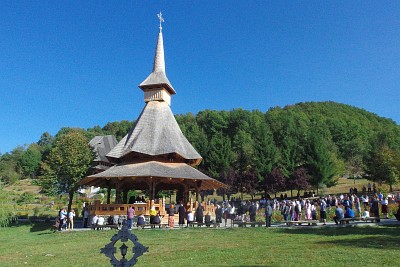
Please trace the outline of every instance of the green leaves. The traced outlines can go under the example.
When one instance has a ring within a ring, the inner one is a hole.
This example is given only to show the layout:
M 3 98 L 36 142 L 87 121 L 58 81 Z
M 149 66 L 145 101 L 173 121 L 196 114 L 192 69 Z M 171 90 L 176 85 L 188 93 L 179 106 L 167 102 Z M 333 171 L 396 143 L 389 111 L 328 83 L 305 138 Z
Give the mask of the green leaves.
M 56 184 L 57 184 L 59 193 L 67 192 L 71 195 L 75 192 L 78 187 L 78 182 L 87 175 L 94 157 L 94 155 L 88 145 L 88 140 L 85 136 L 83 131 L 79 130 L 72 130 L 62 134 L 58 135 L 46 160 L 42 165 L 43 174 L 42 178 L 45 183 L 43 185 L 47 186 L 49 191 L 53 191 Z M 72 197 L 70 197 L 70 201 L 69 208 L 72 201 Z

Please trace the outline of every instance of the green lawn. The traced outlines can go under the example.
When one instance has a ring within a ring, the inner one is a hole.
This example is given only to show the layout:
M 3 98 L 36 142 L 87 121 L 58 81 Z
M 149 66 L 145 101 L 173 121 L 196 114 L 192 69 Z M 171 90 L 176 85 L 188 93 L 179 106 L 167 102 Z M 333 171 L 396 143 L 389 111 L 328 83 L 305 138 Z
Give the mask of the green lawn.
M 141 243 L 149 247 L 149 252 L 140 257 L 136 266 L 339 266 L 343 265 L 354 266 L 393 266 L 397 264 L 400 242 L 400 227 L 365 227 L 287 228 L 266 228 L 204 229 L 146 230 L 134 231 Z M 37 225 L 24 225 L 0 229 L 0 266 L 109 266 L 108 258 L 98 252 L 109 240 L 116 231 L 106 231 L 54 232 Z

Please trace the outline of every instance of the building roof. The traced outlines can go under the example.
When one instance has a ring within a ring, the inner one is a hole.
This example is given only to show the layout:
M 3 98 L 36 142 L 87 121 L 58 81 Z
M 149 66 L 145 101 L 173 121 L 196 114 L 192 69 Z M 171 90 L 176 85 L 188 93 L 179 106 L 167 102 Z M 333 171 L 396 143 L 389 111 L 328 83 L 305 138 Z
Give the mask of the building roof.
M 166 75 L 165 66 L 164 52 L 163 39 L 162 33 L 160 30 L 158 37 L 155 56 L 154 58 L 153 71 L 139 86 L 142 90 L 155 88 L 159 88 L 161 86 L 165 88 L 171 95 L 176 93 Z
M 202 158 L 189 142 L 183 134 L 168 104 L 162 101 L 151 101 L 147 103 L 138 119 L 133 127 L 129 132 L 107 155 L 108 158 L 120 159 L 132 152 L 153 156 L 175 153 L 181 156 L 182 158 L 195 161 L 195 166 L 201 162 Z
M 114 166 L 103 172 L 89 176 L 80 181 L 80 185 L 87 185 L 106 186 L 107 182 L 113 179 L 123 180 L 126 184 L 138 182 L 141 178 L 150 179 L 161 178 L 165 179 L 166 178 L 172 182 L 180 183 L 184 180 L 189 180 L 193 182 L 199 181 L 199 189 L 204 190 L 216 189 L 224 186 L 224 184 L 214 179 L 209 177 L 196 169 L 184 163 L 169 163 L 154 161 L 150 161 L 148 162 L 130 164 L 119 164 Z
M 96 136 L 89 141 L 89 145 L 93 150 L 95 153 L 95 157 L 94 161 L 98 161 L 109 162 L 109 161 L 106 156 L 117 144 L 118 143 L 116 139 L 113 135 L 107 135 L 103 136 Z

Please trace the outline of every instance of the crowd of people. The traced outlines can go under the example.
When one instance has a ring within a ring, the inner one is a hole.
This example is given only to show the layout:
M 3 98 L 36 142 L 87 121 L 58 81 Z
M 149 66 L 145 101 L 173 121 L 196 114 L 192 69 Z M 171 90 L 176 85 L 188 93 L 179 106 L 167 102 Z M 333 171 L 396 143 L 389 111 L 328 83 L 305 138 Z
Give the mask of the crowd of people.
M 168 227 L 174 228 L 175 222 L 175 213 L 179 218 L 178 223 L 179 227 L 189 226 L 190 224 L 205 225 L 209 226 L 214 223 L 222 224 L 224 220 L 226 227 L 228 221 L 256 222 L 257 219 L 263 218 L 267 227 L 271 226 L 273 214 L 280 214 L 285 222 L 290 221 L 301 221 L 318 220 L 325 225 L 329 214 L 334 212 L 333 220 L 337 225 L 343 218 L 350 218 L 359 217 L 363 218 L 376 217 L 378 222 L 382 218 L 388 218 L 388 204 L 399 202 L 399 207 L 395 216 L 400 222 L 400 192 L 396 195 L 379 193 L 373 194 L 374 186 L 369 185 L 363 187 L 362 192 L 366 192 L 365 194 L 357 195 L 357 189 L 351 187 L 348 194 L 332 195 L 327 195 L 323 197 L 315 197 L 315 192 L 310 192 L 304 197 L 299 196 L 294 199 L 289 199 L 283 195 L 279 198 L 272 198 L 267 196 L 259 201 L 244 201 L 240 199 L 232 199 L 229 201 L 218 202 L 214 199 L 215 214 L 205 213 L 203 206 L 196 202 L 196 211 L 187 210 L 183 202 L 176 206 L 172 204 L 167 208 L 166 213 L 168 220 Z M 93 216 L 91 222 L 92 227 L 104 225 L 104 224 L 121 226 L 124 219 L 126 219 L 128 228 L 132 229 L 135 220 L 137 226 L 142 226 L 146 225 L 146 218 L 142 215 L 136 216 L 134 206 L 129 206 L 125 216 L 112 215 L 107 218 L 103 216 Z M 65 208 L 59 210 L 58 223 L 58 231 L 74 229 L 74 225 L 75 211 L 72 209 L 67 212 Z M 162 217 L 153 205 L 149 211 L 150 215 L 149 222 L 152 228 L 161 223 Z M 88 227 L 90 215 L 88 209 L 84 208 L 82 212 L 84 228 Z M 371 194 L 367 193 L 367 188 L 371 188 Z

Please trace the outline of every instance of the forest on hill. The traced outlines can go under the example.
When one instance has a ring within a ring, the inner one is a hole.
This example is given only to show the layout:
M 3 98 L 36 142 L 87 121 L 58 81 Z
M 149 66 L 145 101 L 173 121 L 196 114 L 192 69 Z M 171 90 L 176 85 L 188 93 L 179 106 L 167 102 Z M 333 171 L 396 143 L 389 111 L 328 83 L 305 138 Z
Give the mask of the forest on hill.
M 333 102 L 307 102 L 284 107 L 275 107 L 264 113 L 257 110 L 250 111 L 241 109 L 225 111 L 204 110 L 195 115 L 189 113 L 175 116 L 183 133 L 204 159 L 198 168 L 210 176 L 225 183 L 230 187 L 218 193 L 229 194 L 240 192 L 251 194 L 262 191 L 272 193 L 287 190 L 317 189 L 322 187 L 335 185 L 338 177 L 345 176 L 365 177 L 371 180 L 384 182 L 391 186 L 399 182 L 400 172 L 400 126 L 390 119 L 383 118 L 359 108 Z M 118 141 L 128 132 L 134 121 L 109 122 L 105 127 L 96 126 L 88 129 L 63 128 L 53 137 L 47 132 L 42 135 L 37 143 L 18 147 L 11 152 L 0 155 L 0 183 L 11 184 L 18 180 L 30 177 L 37 180 L 46 194 L 55 194 L 70 190 L 64 185 L 68 175 L 56 174 L 55 169 L 61 164 L 66 164 L 65 160 L 59 158 L 57 152 L 72 150 L 71 154 L 88 156 L 77 147 L 71 148 L 74 144 L 73 138 L 78 138 L 80 143 L 88 143 L 90 139 L 97 135 L 115 135 Z M 82 167 L 76 176 L 82 177 L 87 174 L 89 168 Z M 65 136 L 69 136 L 69 140 L 65 142 Z

